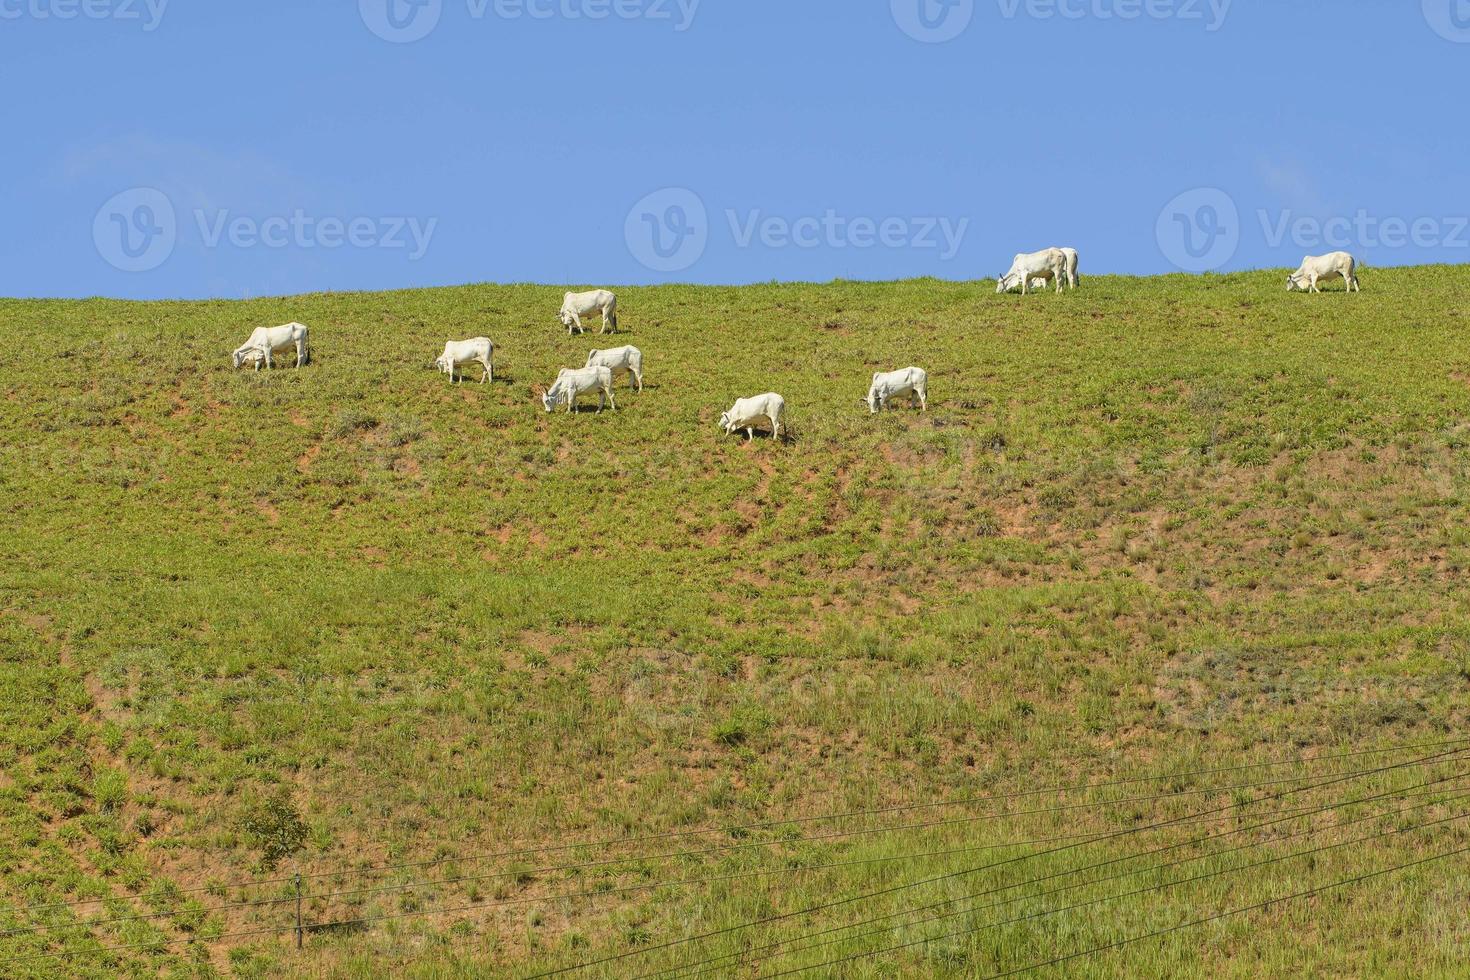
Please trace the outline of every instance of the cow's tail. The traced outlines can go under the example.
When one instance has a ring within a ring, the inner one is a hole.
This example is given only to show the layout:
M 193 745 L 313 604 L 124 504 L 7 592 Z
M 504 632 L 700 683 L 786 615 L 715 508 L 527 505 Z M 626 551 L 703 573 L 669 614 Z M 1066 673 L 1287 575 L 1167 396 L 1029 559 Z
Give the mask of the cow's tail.
M 613 309 L 610 313 L 610 320 L 612 328 L 615 333 L 619 331 L 618 315 L 616 309 Z

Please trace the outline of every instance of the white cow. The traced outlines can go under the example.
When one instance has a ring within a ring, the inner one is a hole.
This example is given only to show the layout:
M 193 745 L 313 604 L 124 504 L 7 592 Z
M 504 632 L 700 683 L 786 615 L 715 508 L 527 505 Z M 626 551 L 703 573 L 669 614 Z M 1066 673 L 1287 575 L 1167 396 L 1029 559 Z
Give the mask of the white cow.
M 754 425 L 768 421 L 771 425 L 773 437 L 780 438 L 787 405 L 783 397 L 775 393 L 767 393 L 759 396 L 738 399 L 730 409 L 720 416 L 719 426 L 726 435 L 732 434 L 741 429 L 745 430 L 748 440 L 753 439 Z
M 493 360 L 494 344 L 489 338 L 479 337 L 461 341 L 451 341 L 446 343 L 443 353 L 436 359 L 435 366 L 443 373 L 450 375 L 452 383 L 459 380 L 458 369 L 461 365 L 480 363 L 484 369 L 481 384 L 493 380 Z
M 636 346 L 625 346 L 619 348 L 591 351 L 586 363 L 587 367 L 601 366 L 609 368 L 615 378 L 624 374 L 630 375 L 630 388 L 636 383 L 636 388 L 640 393 L 643 389 L 643 354 Z
M 615 294 L 604 289 L 579 293 L 567 292 L 558 316 L 563 325 L 567 327 L 570 336 L 573 332 L 585 332 L 580 316 L 601 312 L 603 319 L 602 333 L 616 332 L 618 328 L 617 321 L 617 300 Z
M 297 369 L 308 362 L 310 357 L 308 328 L 300 323 L 294 322 L 271 328 L 261 327 L 255 328 L 246 343 L 233 352 L 233 366 L 237 369 L 249 360 L 257 371 L 263 362 L 267 368 L 273 368 L 273 352 L 294 346 L 297 354 L 296 365 Z
M 1067 277 L 1067 259 L 1064 252 L 1057 248 L 1049 248 L 1038 252 L 1017 254 L 1009 271 L 998 279 L 997 293 L 1004 293 L 1019 286 L 1024 296 L 1034 280 L 1056 283 L 1056 292 L 1061 292 Z
M 616 405 L 612 393 L 612 371 L 605 366 L 591 366 L 580 369 L 562 369 L 553 384 L 542 398 L 543 405 L 547 413 L 554 411 L 556 405 L 565 401 L 568 413 L 573 411 L 577 397 L 596 391 L 599 398 L 598 412 L 602 411 L 605 404 L 609 404 L 616 411 Z
M 1063 247 L 1057 250 L 1062 251 L 1065 261 L 1065 271 L 1070 288 L 1077 289 L 1080 282 L 1078 271 L 1079 257 L 1077 250 L 1069 247 Z
M 864 403 L 869 407 L 870 413 L 875 414 L 885 409 L 891 399 L 909 396 L 910 404 L 918 403 L 922 411 L 927 411 L 927 372 L 915 366 L 904 369 L 885 373 L 875 373 Z
M 1303 289 L 1309 292 L 1321 292 L 1318 283 L 1340 277 L 1344 280 L 1348 292 L 1361 289 L 1357 274 L 1358 263 L 1352 255 L 1346 252 L 1340 251 L 1317 257 L 1305 256 L 1299 269 L 1288 277 L 1287 284 L 1288 291 Z

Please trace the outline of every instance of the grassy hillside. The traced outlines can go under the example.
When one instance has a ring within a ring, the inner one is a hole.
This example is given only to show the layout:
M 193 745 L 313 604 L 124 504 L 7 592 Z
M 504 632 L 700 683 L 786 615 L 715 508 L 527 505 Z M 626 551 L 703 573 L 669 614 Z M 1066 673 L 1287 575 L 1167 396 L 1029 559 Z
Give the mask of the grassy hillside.
M 937 282 L 620 289 L 623 337 L 646 352 L 647 391 L 617 390 L 620 412 L 544 415 L 532 392 L 607 338 L 566 336 L 554 319 L 561 287 L 485 287 L 208 303 L 0 302 L 0 975 L 509 976 L 639 952 L 569 976 L 635 976 L 1261 822 L 1286 813 L 1419 785 L 1416 794 L 1220 841 L 1262 846 L 1224 858 L 1194 844 L 1151 860 L 1206 859 L 1175 872 L 1187 876 L 1368 835 L 1367 843 L 830 966 L 821 962 L 1169 881 L 1159 871 L 926 925 L 892 918 L 805 953 L 709 964 L 715 975 L 983 976 L 1470 844 L 1455 808 L 1459 754 L 1311 789 L 1333 773 L 1402 764 L 1434 749 L 610 846 L 486 858 L 520 848 L 754 824 L 1463 737 L 1469 712 L 1470 268 L 1366 270 L 1362 296 L 1286 294 L 1279 274 L 1086 280 L 1077 294 L 996 297 L 992 285 Z M 1077 976 L 1452 975 L 1470 952 L 1463 857 L 1066 963 Z M 227 355 L 256 326 L 296 319 L 311 325 L 315 362 L 302 371 L 232 372 Z M 714 421 L 737 395 L 783 392 L 795 434 L 788 443 L 721 437 Z M 872 371 L 912 364 L 930 371 L 932 410 L 871 416 L 858 403 Z M 429 366 L 445 339 L 479 334 L 498 342 L 496 383 L 453 387 Z M 1124 831 L 1200 813 L 1196 820 L 903 890 L 900 885 L 1059 846 L 1013 842 Z M 304 871 L 308 922 L 393 918 L 312 931 L 295 951 L 288 880 Z M 891 887 L 892 893 L 664 949 L 677 939 Z M 455 859 L 368 875 L 351 870 Z

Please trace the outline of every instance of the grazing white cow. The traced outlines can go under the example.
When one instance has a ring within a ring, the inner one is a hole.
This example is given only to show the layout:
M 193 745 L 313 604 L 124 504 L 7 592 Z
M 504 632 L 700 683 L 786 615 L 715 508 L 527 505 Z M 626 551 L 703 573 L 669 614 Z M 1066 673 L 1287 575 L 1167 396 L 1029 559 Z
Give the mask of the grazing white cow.
M 596 391 L 599 398 L 598 412 L 602 411 L 605 404 L 609 404 L 616 411 L 616 405 L 612 393 L 612 371 L 605 366 L 591 366 L 580 369 L 562 369 L 553 384 L 543 397 L 542 402 L 547 413 L 551 413 L 560 402 L 566 402 L 568 414 L 573 411 L 577 397 Z
M 1056 283 L 1056 292 L 1061 292 L 1067 277 L 1067 260 L 1063 250 L 1056 248 L 1050 248 L 1032 253 L 1017 253 L 1009 271 L 997 281 L 997 293 L 1004 293 L 1019 286 L 1024 296 L 1034 280 Z
M 615 294 L 604 289 L 579 293 L 567 292 L 558 316 L 563 325 L 567 327 L 570 336 L 573 332 L 586 332 L 580 317 L 597 312 L 602 313 L 603 323 L 601 333 L 616 332 L 618 328 L 617 321 L 617 300 Z
M 587 367 L 601 366 L 609 368 L 615 378 L 624 374 L 630 375 L 630 388 L 636 383 L 636 388 L 640 393 L 643 389 L 642 351 L 632 345 L 618 348 L 591 351 L 586 363 Z
M 864 403 L 869 407 L 871 414 L 875 414 L 885 409 L 891 399 L 909 396 L 911 406 L 916 403 L 921 407 L 921 411 L 927 411 L 927 372 L 915 366 L 904 369 L 885 373 L 875 373 Z
M 753 439 L 755 424 L 770 421 L 773 437 L 781 437 L 786 408 L 785 398 L 775 393 L 767 393 L 759 396 L 738 399 L 730 409 L 721 415 L 719 425 L 723 432 L 728 435 L 744 428 L 748 440 Z
M 480 363 L 484 369 L 481 384 L 493 380 L 493 360 L 494 344 L 489 338 L 479 337 L 461 341 L 451 341 L 446 343 L 443 353 L 436 359 L 435 366 L 443 373 L 450 375 L 452 383 L 461 380 L 457 369 L 462 365 Z
M 1309 292 L 1322 292 L 1318 283 L 1340 277 L 1344 280 L 1348 292 L 1361 289 L 1357 274 L 1358 263 L 1350 253 L 1338 251 L 1321 256 L 1305 256 L 1299 269 L 1288 277 L 1287 284 L 1288 291 L 1303 289 Z
M 1063 247 L 1058 250 L 1063 254 L 1065 261 L 1065 269 L 1068 285 L 1073 289 L 1077 289 L 1080 282 L 1078 271 L 1079 257 L 1077 250 L 1069 247 Z
M 249 360 L 257 371 L 263 362 L 267 368 L 273 368 L 273 352 L 294 346 L 297 354 L 296 368 L 308 362 L 310 357 L 308 328 L 300 323 L 294 322 L 271 328 L 261 327 L 255 328 L 246 343 L 233 352 L 233 366 L 237 369 Z

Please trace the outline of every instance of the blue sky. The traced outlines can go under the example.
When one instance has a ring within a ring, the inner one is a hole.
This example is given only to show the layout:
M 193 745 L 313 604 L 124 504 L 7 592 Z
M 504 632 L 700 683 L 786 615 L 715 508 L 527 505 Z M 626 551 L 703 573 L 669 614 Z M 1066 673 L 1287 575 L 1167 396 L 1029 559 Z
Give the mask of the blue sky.
M 587 284 L 997 276 L 1016 251 L 1070 243 L 1082 252 L 1083 273 L 1284 266 L 1341 243 L 1372 265 L 1470 261 L 1470 132 L 1457 105 L 1470 79 L 1470 0 L 414 0 L 55 0 L 0 0 L 0 70 L 9 143 L 0 159 L 0 296 L 234 297 L 491 281 Z

